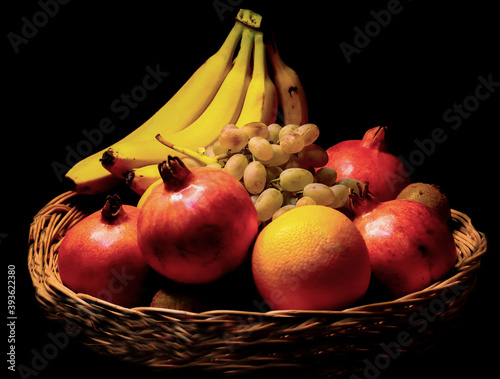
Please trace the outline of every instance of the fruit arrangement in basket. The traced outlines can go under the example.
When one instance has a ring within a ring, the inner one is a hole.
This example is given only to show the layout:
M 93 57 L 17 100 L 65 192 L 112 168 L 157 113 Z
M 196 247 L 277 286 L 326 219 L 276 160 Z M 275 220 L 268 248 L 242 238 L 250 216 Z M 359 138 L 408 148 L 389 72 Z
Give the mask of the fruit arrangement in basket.
M 85 195 L 112 192 L 117 183 L 124 182 L 140 197 L 136 204 L 123 204 L 119 196 L 110 194 L 100 210 L 77 222 L 63 238 L 58 254 L 58 267 L 61 281 L 75 293 L 84 293 L 126 307 L 147 305 L 192 311 L 211 309 L 203 297 L 211 291 L 211 297 L 224 296 L 221 286 L 244 286 L 252 288 L 271 310 L 341 310 L 363 301 L 368 295 L 390 300 L 420 290 L 449 274 L 457 259 L 456 245 L 448 225 L 450 210 L 448 201 L 436 185 L 412 183 L 402 162 L 389 152 L 385 137 L 386 127 L 369 127 L 362 139 L 335 143 L 327 150 L 316 144 L 321 128 L 310 122 L 304 89 L 297 74 L 282 61 L 273 38 L 269 40 L 260 29 L 260 15 L 241 9 L 233 28 L 219 51 L 206 61 L 165 105 L 145 123 L 122 140 L 76 164 L 65 176 L 76 192 Z M 283 116 L 283 123 L 277 123 L 279 111 Z M 150 281 L 151 276 L 165 279 Z

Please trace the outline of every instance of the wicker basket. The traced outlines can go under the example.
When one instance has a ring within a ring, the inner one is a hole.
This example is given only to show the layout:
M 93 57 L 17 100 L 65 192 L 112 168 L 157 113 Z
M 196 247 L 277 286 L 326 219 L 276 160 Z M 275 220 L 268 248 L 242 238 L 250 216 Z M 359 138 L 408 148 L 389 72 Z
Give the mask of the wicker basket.
M 476 274 L 482 256 L 486 251 L 486 237 L 474 229 L 468 216 L 453 209 L 454 236 L 458 250 L 458 261 L 450 276 L 423 290 L 392 301 L 365 304 L 341 311 L 282 311 L 260 312 L 219 310 L 197 313 L 146 307 L 128 309 L 82 294 L 76 294 L 62 284 L 58 272 L 57 251 L 63 236 L 77 222 L 96 209 L 97 199 L 67 191 L 51 201 L 35 217 L 30 230 L 30 245 L 28 263 L 37 298 L 49 317 L 65 323 L 74 322 L 81 328 L 80 339 L 93 350 L 139 364 L 161 369 L 190 367 L 218 373 L 240 375 L 268 370 L 291 370 L 296 373 L 306 369 L 308 377 L 317 374 L 335 376 L 362 373 L 367 361 L 393 358 L 386 346 L 398 349 L 397 353 L 422 350 L 430 346 L 440 334 L 449 329 L 474 286 Z

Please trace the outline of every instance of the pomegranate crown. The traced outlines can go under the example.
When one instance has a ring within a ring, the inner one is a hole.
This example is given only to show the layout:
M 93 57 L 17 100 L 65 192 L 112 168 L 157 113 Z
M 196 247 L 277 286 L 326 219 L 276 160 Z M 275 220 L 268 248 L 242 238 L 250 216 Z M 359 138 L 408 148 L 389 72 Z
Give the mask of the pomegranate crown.
M 370 148 L 386 151 L 387 149 L 387 142 L 385 138 L 385 133 L 388 127 L 386 126 L 378 126 L 368 130 L 364 135 L 362 141 L 364 146 Z
M 351 210 L 355 216 L 359 216 L 363 214 L 369 213 L 373 208 L 377 207 L 381 202 L 375 198 L 368 189 L 369 184 L 367 181 L 363 183 L 357 183 L 358 191 L 352 190 L 350 192 L 349 201 L 349 205 Z
M 171 156 L 169 155 L 166 161 L 161 162 L 158 166 L 159 171 L 161 178 L 162 178 L 166 188 L 170 189 L 175 191 L 186 186 L 190 180 L 193 175 L 191 171 L 187 168 L 180 158 L 176 156 Z
M 109 221 L 113 221 L 119 214 L 122 208 L 122 201 L 120 197 L 116 194 L 114 195 L 108 195 L 106 199 L 106 202 L 104 206 L 101 210 L 101 213 L 102 217 Z

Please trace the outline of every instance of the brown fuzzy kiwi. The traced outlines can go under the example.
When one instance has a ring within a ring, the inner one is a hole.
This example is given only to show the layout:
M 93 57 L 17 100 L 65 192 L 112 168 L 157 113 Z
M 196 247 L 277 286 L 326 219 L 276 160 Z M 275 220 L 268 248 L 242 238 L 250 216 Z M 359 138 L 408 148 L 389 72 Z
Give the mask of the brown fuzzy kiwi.
M 451 217 L 449 200 L 448 199 L 437 185 L 424 183 L 412 183 L 403 189 L 397 197 L 397 199 L 401 199 L 414 200 L 423 203 L 437 211 L 445 221 L 448 221 Z
M 150 305 L 151 307 L 172 309 L 176 310 L 180 310 L 192 312 L 202 312 L 208 310 L 208 307 L 199 300 L 187 295 L 165 290 L 161 288 L 154 296 Z

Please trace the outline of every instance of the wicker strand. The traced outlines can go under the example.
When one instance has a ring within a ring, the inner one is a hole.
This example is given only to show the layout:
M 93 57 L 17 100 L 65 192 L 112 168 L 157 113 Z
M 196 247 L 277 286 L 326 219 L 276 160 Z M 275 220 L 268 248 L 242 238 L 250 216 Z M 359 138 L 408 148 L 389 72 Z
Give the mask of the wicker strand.
M 57 252 L 63 237 L 70 228 L 96 208 L 82 203 L 76 192 L 66 192 L 53 199 L 35 216 L 30 228 L 28 266 L 38 301 L 49 317 L 64 322 L 72 321 L 82 329 L 81 340 L 96 351 L 155 368 L 167 369 L 182 368 L 188 366 L 221 373 L 240 375 L 274 369 L 297 371 L 308 366 L 308 374 L 319 373 L 333 375 L 357 373 L 363 366 L 363 360 L 380 352 L 380 343 L 395 340 L 402 329 L 410 332 L 414 342 L 406 350 L 417 350 L 429 346 L 442 332 L 444 325 L 453 323 L 473 288 L 482 256 L 486 253 L 487 245 L 485 235 L 475 230 L 469 216 L 452 209 L 452 216 L 457 226 L 453 232 L 458 252 L 457 263 L 449 276 L 425 289 L 394 300 L 360 305 L 340 311 L 299 311 L 295 310 L 260 312 L 232 310 L 214 310 L 198 313 L 151 307 L 124 308 L 84 294 L 76 294 L 62 284 L 58 271 Z M 418 332 L 421 326 L 410 319 L 420 309 L 428 307 L 432 304 L 440 308 L 439 318 L 423 332 Z

